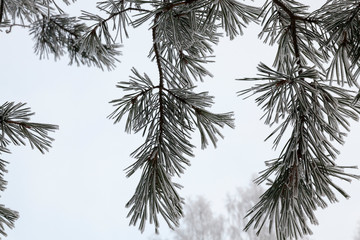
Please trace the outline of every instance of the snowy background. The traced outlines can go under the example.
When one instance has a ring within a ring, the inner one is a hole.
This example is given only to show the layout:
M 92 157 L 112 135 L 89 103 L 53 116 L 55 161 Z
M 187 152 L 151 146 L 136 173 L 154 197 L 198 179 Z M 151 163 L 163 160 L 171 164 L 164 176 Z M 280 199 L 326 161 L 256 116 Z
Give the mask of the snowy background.
M 153 226 L 148 224 L 143 235 L 134 227 L 129 227 L 125 205 L 135 189 L 139 177 L 139 173 L 127 179 L 123 170 L 134 161 L 128 156 L 144 140 L 138 135 L 131 135 L 124 133 L 124 123 L 115 125 L 106 118 L 114 109 L 108 102 L 122 96 L 121 90 L 114 87 L 118 81 L 127 80 L 133 66 L 141 73 L 145 72 L 156 82 L 157 76 L 156 65 L 146 57 L 151 46 L 151 36 L 146 27 L 130 31 L 130 39 L 125 40 L 119 65 L 113 72 L 102 71 L 95 68 L 68 66 L 66 57 L 56 62 L 52 58 L 41 60 L 33 52 L 33 43 L 26 29 L 14 28 L 10 34 L 0 32 L 0 42 L 1 104 L 7 101 L 24 102 L 37 114 L 30 120 L 37 122 L 58 124 L 61 128 L 52 136 L 56 139 L 51 150 L 44 155 L 28 147 L 10 147 L 12 154 L 2 155 L 3 159 L 10 162 L 7 168 L 9 172 L 4 178 L 9 181 L 7 189 L 2 195 L 1 203 L 21 213 L 14 230 L 7 230 L 9 240 L 50 240 L 146 239 L 153 234 Z M 202 195 L 210 201 L 215 212 L 220 213 L 224 210 L 226 194 L 235 191 L 236 187 L 247 187 L 252 176 L 265 168 L 264 161 L 278 156 L 278 152 L 273 151 L 271 141 L 263 142 L 271 130 L 259 120 L 262 114 L 252 98 L 245 100 L 236 96 L 236 92 L 252 85 L 234 80 L 235 78 L 255 76 L 257 64 L 261 61 L 271 65 L 275 49 L 265 45 L 257 37 L 260 27 L 252 25 L 245 31 L 245 36 L 230 41 L 224 38 L 215 49 L 216 63 L 207 67 L 215 75 L 199 87 L 199 90 L 208 90 L 215 98 L 216 103 L 212 110 L 216 112 L 234 111 L 236 118 L 236 130 L 226 128 L 222 131 L 226 139 L 219 141 L 217 148 L 200 149 L 200 141 L 198 135 L 194 134 L 193 141 L 198 147 L 195 151 L 196 158 L 191 159 L 192 164 L 178 182 L 184 186 L 180 195 L 187 197 Z M 320 225 L 312 227 L 314 234 L 310 239 L 323 240 L 353 239 L 357 231 L 360 214 L 358 206 L 360 199 L 360 182 L 355 181 L 350 184 L 343 182 L 338 183 L 352 196 L 349 200 L 339 197 L 340 202 L 317 212 Z M 359 154 L 360 124 L 354 122 L 345 146 L 341 147 L 341 154 L 338 160 L 338 165 L 359 165 Z M 80 1 L 67 9 L 77 13 L 78 9 L 94 10 L 95 1 Z M 162 224 L 160 231 L 163 238 L 171 236 L 166 224 Z

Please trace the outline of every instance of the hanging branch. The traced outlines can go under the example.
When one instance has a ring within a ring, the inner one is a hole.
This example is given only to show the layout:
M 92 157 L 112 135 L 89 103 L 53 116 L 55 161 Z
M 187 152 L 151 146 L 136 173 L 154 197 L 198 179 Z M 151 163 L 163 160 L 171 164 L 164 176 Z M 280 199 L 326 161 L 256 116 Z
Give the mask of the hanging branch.
M 233 127 L 233 113 L 214 114 L 207 110 L 213 103 L 213 98 L 206 92 L 194 93 L 194 81 L 212 74 L 204 67 L 213 51 L 212 46 L 217 43 L 221 34 L 217 31 L 221 26 L 231 39 L 243 33 L 243 29 L 250 21 L 256 21 L 260 9 L 231 0 L 212 1 L 202 0 L 168 1 L 153 2 L 143 1 L 138 2 L 118 1 L 102 1 L 97 4 L 97 8 L 108 15 L 104 17 L 84 11 L 80 18 L 72 18 L 65 15 L 63 10 L 53 1 L 36 2 L 24 0 L 21 7 L 5 8 L 2 16 L 10 16 L 14 22 L 4 25 L 11 28 L 19 18 L 22 23 L 29 23 L 30 33 L 35 41 L 35 52 L 42 58 L 52 55 L 57 59 L 68 53 L 71 63 L 94 65 L 102 69 L 106 66 L 109 70 L 114 68 L 119 56 L 117 37 L 120 33 L 120 43 L 123 31 L 127 37 L 126 26 L 137 27 L 152 20 L 153 46 L 149 54 L 154 57 L 159 75 L 159 84 L 155 87 L 146 73 L 142 76 L 134 69 L 129 82 L 121 82 L 117 87 L 133 92 L 111 102 L 117 107 L 109 117 L 118 122 L 127 113 L 126 131 L 143 132 L 146 141 L 130 155 L 137 159 L 127 170 L 127 176 L 131 176 L 137 169 L 142 169 L 143 173 L 133 196 L 126 205 L 130 207 L 131 225 L 140 221 L 139 227 L 143 232 L 147 218 L 154 225 L 157 232 L 159 225 L 158 214 L 160 213 L 170 227 L 177 226 L 182 213 L 182 199 L 176 191 L 181 186 L 171 181 L 173 177 L 179 176 L 190 162 L 187 158 L 192 156 L 191 132 L 198 128 L 201 136 L 201 144 L 203 148 L 208 145 L 208 138 L 215 146 L 219 136 L 223 137 L 219 129 L 225 126 Z M 8 139 L 3 138 L 2 146 L 12 143 L 17 144 L 25 144 L 24 138 L 30 141 L 30 145 L 42 151 L 48 149 L 52 140 L 46 133 L 56 128 L 52 125 L 37 124 L 19 119 L 6 119 L 1 122 L 2 131 L 7 133 Z M 93 21 L 90 27 L 79 21 Z M 137 13 L 131 17 L 127 14 L 133 11 Z M 114 27 L 108 27 L 112 21 Z
M 127 112 L 126 131 L 143 132 L 146 141 L 130 155 L 137 160 L 127 168 L 127 176 L 131 176 L 136 170 L 142 168 L 142 174 L 134 194 L 126 205 L 129 209 L 130 224 L 136 224 L 140 220 L 139 229 L 144 231 L 146 219 L 155 224 L 155 231 L 158 231 L 159 224 L 157 215 L 160 213 L 171 229 L 178 225 L 182 212 L 183 199 L 179 196 L 176 190 L 180 185 L 172 182 L 172 178 L 178 176 L 183 173 L 185 166 L 190 164 L 188 158 L 193 156 L 192 150 L 194 146 L 190 143 L 191 135 L 197 126 L 201 136 L 201 145 L 204 149 L 210 140 L 215 147 L 219 136 L 223 137 L 218 128 L 226 126 L 234 127 L 232 112 L 215 114 L 207 110 L 213 103 L 213 97 L 209 96 L 207 92 L 199 93 L 194 93 L 194 83 L 190 76 L 196 78 L 209 72 L 201 65 L 209 62 L 206 58 L 207 54 L 212 52 L 211 44 L 216 43 L 219 35 L 215 32 L 219 25 L 210 19 L 219 20 L 211 9 L 221 5 L 224 11 L 228 12 L 232 6 L 236 6 L 237 14 L 241 15 L 242 19 L 250 20 L 258 9 L 233 2 L 228 4 L 214 3 L 209 8 L 200 1 L 186 1 L 160 4 L 153 12 L 145 12 L 131 23 L 136 27 L 153 18 L 151 31 L 153 44 L 150 54 L 154 61 L 158 70 L 158 78 L 159 84 L 155 86 L 147 75 L 141 76 L 134 68 L 129 82 L 120 82 L 118 87 L 132 92 L 119 99 L 111 101 L 117 109 L 108 116 L 118 122 Z M 235 15 L 227 15 L 223 13 L 221 20 L 226 26 L 227 31 L 231 31 L 232 36 L 236 34 L 233 29 L 242 27 Z
M 327 204 L 323 198 L 327 198 L 331 202 L 337 202 L 334 189 L 346 198 L 350 196 L 332 182 L 334 177 L 350 182 L 352 178 L 359 179 L 360 176 L 343 172 L 346 167 L 337 166 L 334 160 L 339 153 L 331 141 L 343 144 L 345 134 L 343 130 L 349 130 L 349 123 L 347 119 L 359 120 L 360 105 L 352 104 L 353 92 L 343 89 L 323 84 L 323 68 L 320 63 L 327 60 L 325 42 L 318 33 L 309 33 L 305 24 L 321 23 L 320 19 L 309 22 L 303 21 L 306 17 L 305 7 L 293 1 L 287 1 L 273 0 L 276 10 L 269 9 L 264 20 L 265 26 L 260 36 L 266 31 L 271 44 L 277 39 L 279 44 L 279 49 L 276 60 L 277 70 L 272 69 L 263 64 L 259 65 L 260 78 L 245 78 L 240 80 L 254 80 L 267 82 L 239 92 L 240 96 L 252 92 L 260 95 L 255 101 L 264 108 L 266 118 L 265 123 L 271 125 L 276 124 L 280 125 L 270 134 L 268 138 L 275 136 L 274 147 L 278 146 L 284 134 L 291 128 L 290 136 L 278 158 L 266 162 L 267 169 L 255 181 L 259 184 L 265 181 L 270 181 L 270 188 L 261 196 L 259 202 L 247 213 L 251 218 L 245 228 L 247 231 L 252 225 L 260 232 L 266 221 L 270 221 L 270 229 L 275 228 L 278 239 L 299 238 L 312 232 L 307 223 L 318 224 L 314 212 L 318 207 L 325 208 Z M 324 50 L 322 54 L 312 50 L 313 41 L 317 42 Z M 308 67 L 307 60 L 314 63 L 315 67 Z M 275 174 L 275 181 L 268 179 Z M 272 16 L 267 14 L 272 11 Z
M 155 224 L 155 231 L 158 232 L 159 222 L 157 215 L 159 213 L 163 216 L 171 229 L 179 224 L 179 219 L 182 215 L 182 200 L 177 193 L 175 188 L 181 187 L 170 180 L 175 172 L 181 171 L 182 166 L 176 167 L 176 158 L 183 158 L 175 153 L 171 153 L 168 143 L 173 144 L 169 138 L 170 137 L 165 125 L 167 125 L 165 109 L 164 77 L 160 53 L 158 47 L 158 41 L 157 32 L 158 20 L 161 13 L 157 13 L 154 18 L 154 23 L 152 29 L 153 46 L 159 77 L 159 84 L 156 88 L 158 90 L 157 97 L 157 102 L 153 109 L 158 112 L 150 115 L 158 119 L 154 125 L 157 130 L 155 133 L 150 129 L 147 137 L 148 141 L 144 145 L 143 149 L 138 151 L 138 163 L 129 167 L 128 176 L 132 175 L 139 166 L 144 166 L 142 176 L 134 195 L 126 205 L 128 207 L 132 206 L 128 216 L 132 215 L 130 223 L 135 225 L 138 219 L 141 219 L 139 230 L 144 231 L 146 219 L 149 213 L 149 220 Z M 148 88 L 149 90 L 142 90 L 140 95 L 151 94 L 155 88 Z M 130 99 L 133 105 L 138 100 L 139 94 Z M 185 144 L 186 148 L 191 147 L 187 142 L 179 142 L 178 146 Z M 182 161 L 187 164 L 189 163 L 183 159 Z M 169 116 L 167 118 L 169 122 Z

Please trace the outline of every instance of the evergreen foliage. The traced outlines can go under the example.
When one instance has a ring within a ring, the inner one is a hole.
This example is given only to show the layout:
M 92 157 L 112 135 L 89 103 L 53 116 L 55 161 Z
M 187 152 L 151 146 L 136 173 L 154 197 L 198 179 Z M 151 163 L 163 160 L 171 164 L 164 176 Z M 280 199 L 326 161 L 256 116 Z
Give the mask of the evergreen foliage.
M 0 155 L 4 153 L 10 153 L 8 147 L 10 144 L 19 145 L 25 145 L 27 140 L 32 148 L 36 148 L 43 153 L 48 150 L 54 138 L 49 137 L 48 133 L 56 130 L 59 127 L 55 125 L 29 122 L 30 116 L 34 114 L 30 110 L 30 108 L 25 107 L 25 104 L 21 103 L 16 104 L 12 102 L 7 102 L 0 106 Z M 18 212 L 5 207 L 4 205 L 0 204 L 0 234 L 6 237 L 5 226 L 12 228 L 14 227 L 14 222 L 19 216 Z M 5 167 L 8 162 L 0 159 L 0 191 L 5 191 L 7 182 L 4 179 L 4 175 L 7 171 Z
M 333 142 L 343 144 L 346 133 L 349 129 L 349 119 L 358 120 L 360 107 L 357 101 L 358 95 L 348 87 L 357 86 L 358 68 L 358 42 L 355 38 L 359 31 L 357 23 L 360 6 L 359 1 L 328 1 L 319 9 L 312 13 L 307 12 L 308 7 L 301 4 L 297 1 L 288 1 L 272 0 L 265 3 L 260 17 L 262 21 L 263 29 L 259 36 L 271 44 L 278 43 L 278 51 L 272 68 L 262 63 L 258 66 L 259 78 L 245 78 L 240 80 L 253 80 L 263 82 L 238 93 L 242 95 L 251 93 L 258 95 L 256 101 L 264 111 L 265 124 L 278 125 L 268 138 L 274 137 L 274 148 L 278 146 L 285 132 L 291 132 L 290 136 L 283 147 L 278 158 L 266 161 L 267 167 L 255 182 L 259 183 L 269 180 L 272 186 L 261 196 L 259 201 L 248 213 L 252 218 L 244 229 L 248 229 L 253 225 L 260 231 L 265 221 L 270 221 L 270 228 L 274 226 L 278 239 L 297 238 L 312 233 L 307 223 L 318 224 L 314 211 L 319 207 L 325 208 L 328 202 L 337 202 L 335 190 L 348 199 L 349 195 L 334 183 L 334 177 L 350 182 L 353 177 L 359 180 L 359 176 L 344 172 L 345 167 L 336 165 L 335 160 L 339 153 Z M 275 176 L 275 180 L 270 180 L 270 176 Z M 334 81 L 339 86 L 333 86 Z
M 136 160 L 127 170 L 127 176 L 131 176 L 136 170 L 142 169 L 142 175 L 134 194 L 128 203 L 130 223 L 136 225 L 143 231 L 147 220 L 159 228 L 159 213 L 171 227 L 177 226 L 182 215 L 183 200 L 177 192 L 180 186 L 172 180 L 174 176 L 180 176 L 189 162 L 194 145 L 190 142 L 191 134 L 195 129 L 199 130 L 203 149 L 210 141 L 214 146 L 221 135 L 219 128 L 226 126 L 234 127 L 232 112 L 217 114 L 209 111 L 214 99 L 205 92 L 196 93 L 196 81 L 212 75 L 205 67 L 213 55 L 213 46 L 217 44 L 223 32 L 231 39 L 243 33 L 244 27 L 251 22 L 259 23 L 264 27 L 258 37 L 278 48 L 272 67 L 260 62 L 258 68 L 260 76 L 240 79 L 244 81 L 260 81 L 254 87 L 239 91 L 239 95 L 258 95 L 255 100 L 264 111 L 265 124 L 275 128 L 268 138 L 274 138 L 274 148 L 282 146 L 282 138 L 287 137 L 278 158 L 266 161 L 267 167 L 257 179 L 257 183 L 268 181 L 270 186 L 257 203 L 249 212 L 250 220 L 245 230 L 253 226 L 260 231 L 267 220 L 276 229 L 277 239 L 298 238 L 311 233 L 308 223 L 317 224 L 314 212 L 318 207 L 325 208 L 328 202 L 338 201 L 334 192 L 340 192 L 345 198 L 350 197 L 334 183 L 334 177 L 348 181 L 359 176 L 345 172 L 346 167 L 339 166 L 334 162 L 338 154 L 337 145 L 342 144 L 349 128 L 349 119 L 358 120 L 360 111 L 358 85 L 360 51 L 359 30 L 360 5 L 359 1 L 328 0 L 320 9 L 310 12 L 308 7 L 295 0 L 266 0 L 261 9 L 233 0 L 106 0 L 96 4 L 101 15 L 85 12 L 78 18 L 69 17 L 53 0 L 0 0 L 0 28 L 10 32 L 13 27 L 20 26 L 29 28 L 35 42 L 35 52 L 42 58 L 52 54 L 56 59 L 68 52 L 70 63 L 92 65 L 102 68 L 113 69 L 120 53 L 118 49 L 124 37 L 128 37 L 127 28 L 150 24 L 152 46 L 149 56 L 153 61 L 158 73 L 158 80 L 150 79 L 147 74 L 141 74 L 134 67 L 129 81 L 119 82 L 118 87 L 129 93 L 111 102 L 116 108 L 108 117 L 116 123 L 126 116 L 126 132 L 142 132 L 145 142 L 131 154 Z M 17 124 L 16 130 L 3 127 L 3 131 L 13 143 L 18 144 L 24 136 L 36 147 L 41 150 L 48 146 L 48 139 L 44 132 L 55 128 L 47 125 L 25 125 L 38 130 L 35 138 L 25 126 Z M 3 108 L 13 108 L 18 105 L 5 104 Z

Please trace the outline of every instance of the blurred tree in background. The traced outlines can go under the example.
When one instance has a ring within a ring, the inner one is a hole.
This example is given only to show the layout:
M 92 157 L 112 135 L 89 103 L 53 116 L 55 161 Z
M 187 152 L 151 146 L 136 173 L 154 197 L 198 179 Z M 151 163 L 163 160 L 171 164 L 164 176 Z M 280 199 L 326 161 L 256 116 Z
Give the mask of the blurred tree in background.
M 264 193 L 264 189 L 259 185 L 255 185 L 254 183 L 250 183 L 248 187 L 244 188 L 237 187 L 236 193 L 228 195 L 227 200 L 226 206 L 227 212 L 227 224 L 230 224 L 227 228 L 227 232 L 229 237 L 226 239 L 243 240 L 275 240 L 276 238 L 274 231 L 271 232 L 267 231 L 262 231 L 258 236 L 253 228 L 245 232 L 243 231 L 249 219 L 246 216 L 248 210 L 256 204 L 260 196 Z M 267 223 L 265 223 L 267 228 L 269 227 Z
M 358 227 L 357 227 L 355 235 L 354 240 L 360 240 L 360 221 L 358 221 Z
M 145 140 L 131 155 L 136 160 L 127 170 L 128 177 L 141 168 L 142 174 L 134 194 L 128 202 L 130 222 L 144 231 L 146 221 L 154 223 L 156 232 L 159 226 L 159 214 L 171 227 L 178 226 L 183 213 L 182 208 L 183 200 L 177 191 L 181 186 L 173 181 L 174 177 L 181 175 L 193 156 L 191 134 L 196 129 L 200 132 L 202 149 L 210 142 L 215 146 L 219 137 L 223 137 L 219 129 L 224 126 L 235 127 L 232 111 L 219 114 L 209 112 L 214 100 L 207 92 L 196 92 L 196 82 L 212 75 L 204 66 L 213 60 L 213 46 L 217 44 L 223 33 L 231 39 L 243 33 L 244 28 L 249 22 L 260 23 L 264 27 L 258 36 L 266 43 L 276 46 L 278 50 L 271 67 L 261 62 L 258 67 L 260 76 L 240 79 L 244 81 L 260 81 L 251 88 L 240 91 L 239 95 L 257 95 L 256 101 L 264 111 L 263 120 L 275 129 L 267 139 L 274 138 L 274 148 L 282 147 L 278 158 L 266 161 L 266 167 L 255 183 L 267 182 L 270 186 L 247 214 L 251 217 L 244 229 L 248 230 L 254 227 L 260 231 L 265 224 L 276 230 L 277 239 L 298 238 L 311 233 L 309 223 L 318 224 L 314 211 L 319 207 L 324 209 L 328 202 L 337 202 L 336 191 L 348 199 L 349 195 L 334 183 L 334 178 L 348 181 L 359 176 L 344 171 L 345 167 L 336 165 L 335 160 L 339 152 L 336 147 L 342 144 L 349 128 L 349 120 L 358 120 L 360 109 L 358 87 L 360 48 L 360 3 L 356 1 L 327 0 L 320 9 L 310 12 L 308 7 L 295 0 L 266 0 L 260 9 L 234 0 L 156 0 L 144 1 L 108 0 L 97 3 L 98 13 L 82 12 L 81 17 L 69 17 L 54 0 L 0 0 L 0 28 L 10 33 L 13 27 L 27 27 L 35 42 L 35 51 L 42 58 L 52 54 L 56 59 L 67 53 L 71 63 L 93 65 L 101 68 L 114 69 L 120 53 L 118 49 L 124 37 L 128 37 L 127 28 L 150 24 L 152 46 L 149 55 L 158 74 L 157 79 L 153 79 L 133 68 L 130 80 L 120 82 L 117 86 L 128 93 L 112 102 L 116 109 L 108 116 L 117 123 L 126 116 L 126 132 L 143 133 Z
M 179 227 L 172 232 L 173 237 L 170 239 L 179 240 L 275 240 L 276 238 L 275 234 L 267 231 L 262 231 L 258 236 L 253 229 L 246 232 L 243 230 L 248 220 L 245 217 L 248 210 L 250 208 L 258 201 L 260 195 L 264 193 L 264 190 L 261 186 L 250 183 L 248 187 L 244 188 L 237 188 L 235 193 L 229 194 L 227 195 L 225 207 L 226 207 L 226 211 L 222 215 L 217 215 L 213 212 L 210 201 L 199 195 L 195 200 L 188 199 L 184 210 L 184 217 Z M 151 240 L 165 240 L 159 237 L 155 237 Z
M 181 223 L 179 228 L 174 231 L 174 239 L 179 240 L 193 240 L 197 239 L 202 240 L 208 239 L 209 240 L 220 240 L 225 239 L 226 233 L 226 228 L 223 216 L 216 216 L 212 210 L 209 201 L 202 197 L 197 197 L 197 200 L 191 200 L 190 198 L 185 206 L 184 217 Z

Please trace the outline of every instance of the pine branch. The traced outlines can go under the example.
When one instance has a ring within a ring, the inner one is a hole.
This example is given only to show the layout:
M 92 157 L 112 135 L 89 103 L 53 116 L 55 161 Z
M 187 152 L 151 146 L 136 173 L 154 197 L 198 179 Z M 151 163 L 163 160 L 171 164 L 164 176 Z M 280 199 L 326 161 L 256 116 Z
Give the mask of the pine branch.
M 340 130 L 340 126 L 347 130 L 349 124 L 346 118 L 358 119 L 359 111 L 359 106 L 354 100 L 354 95 L 347 95 L 347 90 L 324 85 L 320 83 L 323 69 L 321 60 L 325 60 L 329 48 L 323 47 L 325 42 L 321 39 L 326 34 L 326 29 L 322 27 L 325 21 L 321 16 L 311 23 L 315 23 L 325 34 L 313 35 L 307 32 L 306 25 L 308 17 L 303 19 L 300 3 L 297 7 L 289 8 L 299 3 L 290 0 L 289 6 L 280 0 L 272 0 L 279 10 L 273 11 L 265 25 L 263 32 L 268 31 L 272 44 L 283 30 L 279 43 L 279 49 L 276 62 L 279 71 L 273 70 L 260 63 L 259 70 L 263 78 L 245 79 L 248 80 L 262 80 L 271 81 L 242 92 L 263 93 L 256 100 L 264 108 L 266 119 L 265 123 L 272 125 L 282 119 L 281 123 L 267 138 L 277 135 L 274 141 L 274 147 L 278 145 L 287 128 L 293 126 L 291 136 L 284 146 L 279 158 L 267 162 L 267 168 L 257 180 L 257 184 L 267 180 L 274 173 L 277 178 L 271 182 L 271 186 L 252 209 L 247 213 L 251 218 L 245 228 L 246 231 L 253 225 L 260 232 L 266 220 L 270 220 L 270 229 L 274 225 L 278 239 L 298 238 L 311 233 L 307 220 L 312 224 L 318 224 L 314 212 L 318 207 L 325 208 L 327 204 L 323 198 L 325 197 L 331 202 L 337 201 L 334 189 L 346 198 L 350 196 L 333 183 L 333 177 L 348 181 L 352 178 L 359 179 L 358 175 L 344 173 L 344 168 L 336 165 L 334 161 L 339 152 L 332 144 L 331 139 L 343 145 L 345 133 Z M 346 55 L 340 52 L 338 60 L 336 55 L 330 68 L 339 71 L 339 63 L 349 72 Z M 310 51 L 314 39 L 323 49 L 323 55 L 316 56 L 316 51 Z M 320 70 L 314 67 L 311 71 L 307 66 L 307 62 L 302 56 L 315 63 Z M 347 19 L 338 9 L 329 7 L 333 11 Z M 340 27 L 335 27 L 334 31 L 340 31 Z M 340 48 L 336 51 L 345 50 Z
M 25 145 L 24 139 L 28 140 L 32 148 L 36 147 L 39 151 L 43 153 L 51 147 L 51 143 L 54 139 L 48 136 L 48 132 L 58 129 L 58 126 L 54 125 L 29 122 L 30 118 L 34 113 L 30 112 L 30 109 L 24 107 L 25 104 L 20 103 L 16 104 L 12 102 L 8 103 L 7 102 L 0 106 L 0 154 L 4 153 L 10 153 L 6 146 L 11 143 L 18 145 L 22 144 Z M 6 237 L 5 226 L 13 229 L 15 221 L 20 217 L 18 212 L 5 207 L 4 205 L 0 204 L 0 234 Z M 7 183 L 4 179 L 4 173 L 7 172 L 5 166 L 6 162 L 0 159 L 0 191 L 4 191 Z
M 272 125 L 282 119 L 281 123 L 270 135 L 267 139 L 277 134 L 274 143 L 274 147 L 278 145 L 284 133 L 292 127 L 291 135 L 280 154 L 279 158 L 267 162 L 267 168 L 255 182 L 260 183 L 267 180 L 274 173 L 277 178 L 272 182 L 270 187 L 248 214 L 251 218 L 245 228 L 246 231 L 253 225 L 260 232 L 265 221 L 269 220 L 276 228 L 278 239 L 297 238 L 305 234 L 311 234 L 311 230 L 307 224 L 306 218 L 313 224 L 317 224 L 314 212 L 318 206 L 322 208 L 327 206 L 323 199 L 324 195 L 331 202 L 337 201 L 334 189 L 348 199 L 348 194 L 334 184 L 332 178 L 337 178 L 348 181 L 352 178 L 359 179 L 358 175 L 344 173 L 344 167 L 337 166 L 334 161 L 339 152 L 333 145 L 329 139 L 333 139 L 340 144 L 344 143 L 343 138 L 345 134 L 341 129 L 349 130 L 348 118 L 355 120 L 359 120 L 360 105 L 351 105 L 353 97 L 353 92 L 320 83 L 315 69 L 303 67 L 303 72 L 299 74 L 299 68 L 294 61 L 293 70 L 289 71 L 292 75 L 272 70 L 262 63 L 258 69 L 263 77 L 245 80 L 261 80 L 267 82 L 241 92 L 242 95 L 251 92 L 262 94 L 255 100 L 265 111 L 266 119 L 265 123 Z
M 21 103 L 16 104 L 12 102 L 6 103 L 0 106 L 0 127 L 1 137 L 0 142 L 1 146 L 5 147 L 11 142 L 16 145 L 25 145 L 24 139 L 28 140 L 32 148 L 36 147 L 39 151 L 43 153 L 51 147 L 51 142 L 55 139 L 49 137 L 48 133 L 54 131 L 58 129 L 57 125 L 46 124 L 29 122 L 30 118 L 29 117 L 35 113 L 30 112 L 30 108 L 24 108 L 25 104 Z

